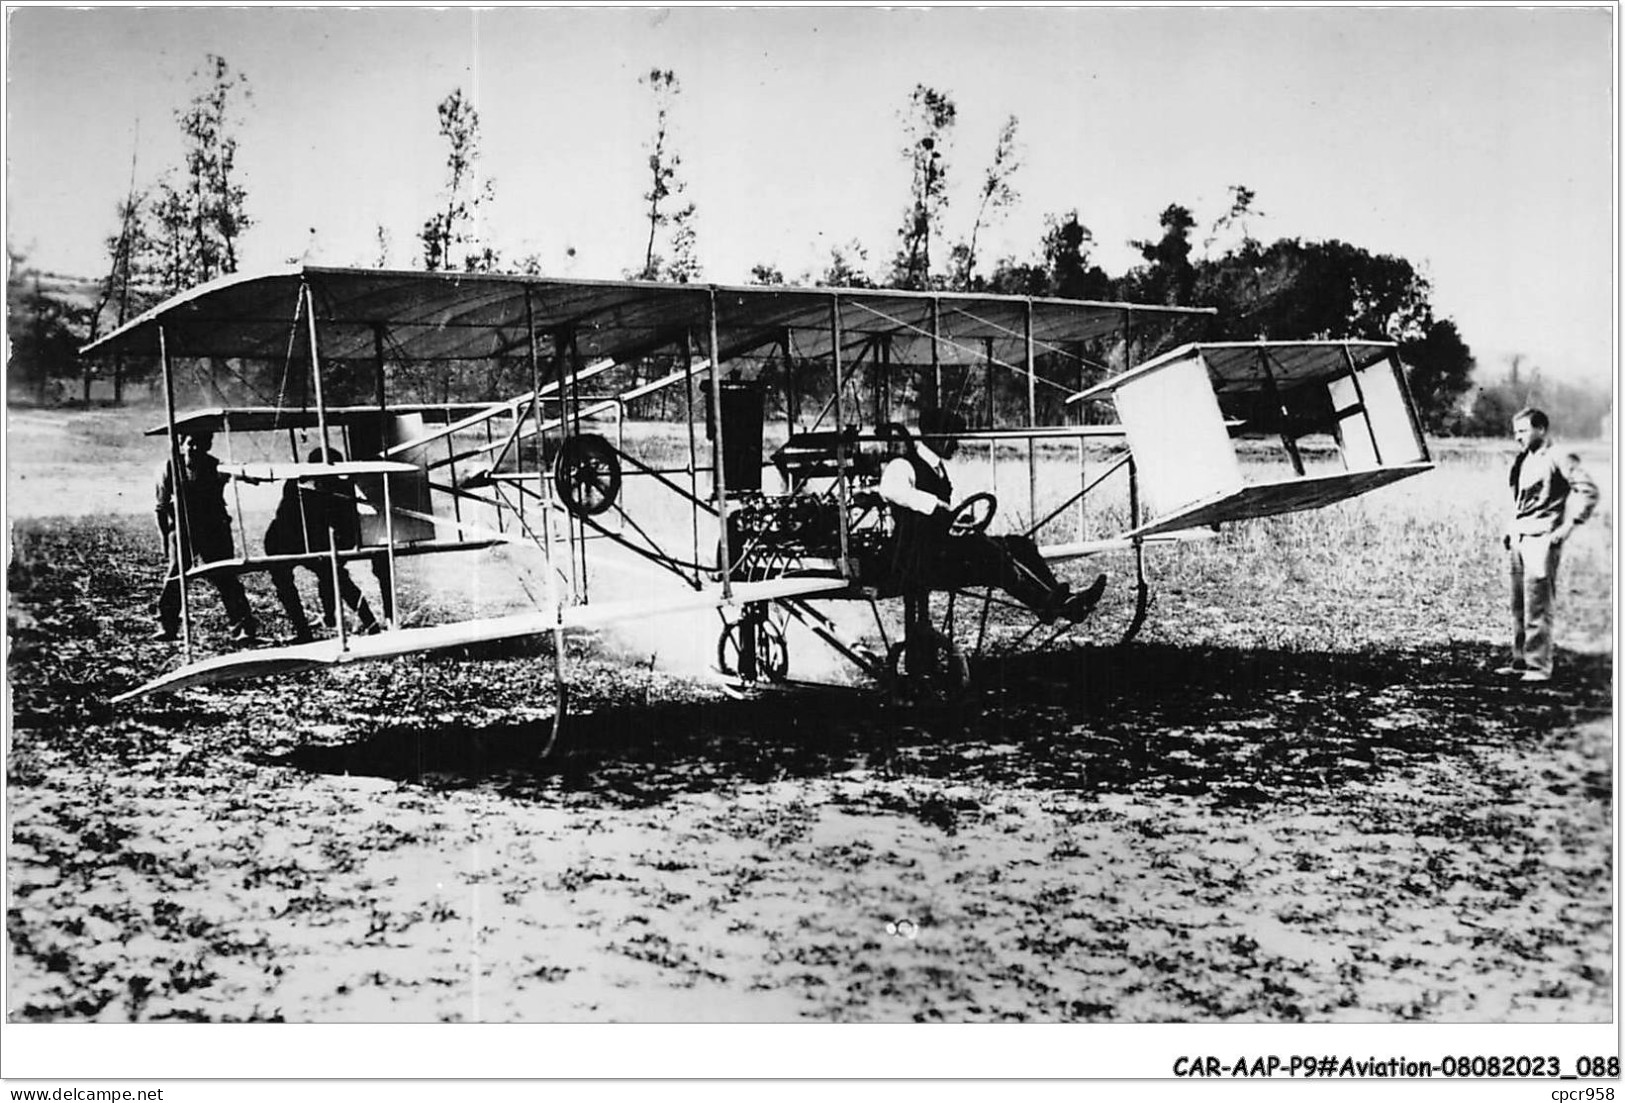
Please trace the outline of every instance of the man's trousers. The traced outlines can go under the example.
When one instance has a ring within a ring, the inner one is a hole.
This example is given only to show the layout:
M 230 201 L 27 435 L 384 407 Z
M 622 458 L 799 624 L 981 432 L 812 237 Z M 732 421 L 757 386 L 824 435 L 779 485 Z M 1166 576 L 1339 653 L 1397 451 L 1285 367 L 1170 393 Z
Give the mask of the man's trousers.
M 1550 675 L 1553 668 L 1553 629 L 1555 598 L 1561 545 L 1554 545 L 1549 535 L 1512 535 L 1509 557 L 1513 627 L 1513 663 L 1533 672 Z

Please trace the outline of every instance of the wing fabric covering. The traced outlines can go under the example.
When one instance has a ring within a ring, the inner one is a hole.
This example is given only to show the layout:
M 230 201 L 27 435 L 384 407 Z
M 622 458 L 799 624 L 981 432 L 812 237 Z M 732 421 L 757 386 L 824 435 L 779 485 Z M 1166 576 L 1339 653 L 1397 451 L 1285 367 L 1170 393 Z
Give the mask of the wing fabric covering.
M 83 349 L 85 355 L 157 355 L 160 327 L 170 357 L 233 357 L 283 362 L 293 333 L 302 349 L 302 312 L 308 289 L 323 360 L 373 362 L 381 337 L 392 362 L 481 361 L 527 355 L 533 333 L 549 358 L 560 350 L 554 335 L 569 334 L 569 348 L 587 362 L 605 359 L 621 362 L 680 344 L 690 335 L 708 333 L 714 304 L 719 357 L 725 359 L 790 338 L 799 357 L 823 358 L 832 352 L 833 315 L 839 317 L 843 354 L 853 358 L 872 341 L 885 339 L 895 363 L 939 363 L 982 364 L 990 358 L 1012 366 L 1022 362 L 1027 327 L 1040 350 L 1117 334 L 1136 320 L 1212 314 L 1212 309 L 987 295 L 834 288 L 748 287 L 561 280 L 529 276 L 322 268 L 306 266 L 272 273 L 223 277 L 168 300 Z
M 358 662 L 384 660 L 407 654 L 431 652 L 548 633 L 555 628 L 596 628 L 623 621 L 742 605 L 754 602 L 826 594 L 847 588 L 845 580 L 825 578 L 788 578 L 763 582 L 735 584 L 727 598 L 718 587 L 650 601 L 616 602 L 569 607 L 557 615 L 542 611 L 423 627 L 392 630 L 373 636 L 350 637 L 342 648 L 337 639 L 218 655 L 189 664 L 112 699 L 116 704 L 155 692 L 167 692 L 235 680 L 291 673 Z

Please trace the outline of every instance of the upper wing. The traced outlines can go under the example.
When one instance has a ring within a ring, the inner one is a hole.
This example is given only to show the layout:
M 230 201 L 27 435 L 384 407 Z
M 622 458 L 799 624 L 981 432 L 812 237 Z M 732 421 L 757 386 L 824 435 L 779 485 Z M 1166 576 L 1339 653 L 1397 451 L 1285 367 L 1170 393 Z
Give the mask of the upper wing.
M 878 336 L 888 340 L 893 364 L 1022 362 L 1026 332 L 1042 348 L 1114 335 L 1139 319 L 1174 319 L 1212 314 L 1212 308 L 1029 298 L 976 293 L 916 292 L 866 288 L 728 287 L 698 284 L 573 280 L 505 274 L 393 271 L 305 266 L 276 272 L 226 276 L 167 300 L 82 349 L 85 355 L 157 355 L 161 329 L 169 357 L 224 356 L 286 362 L 290 336 L 311 313 L 301 313 L 301 299 L 309 292 L 323 360 L 374 361 L 382 332 L 392 361 L 402 362 L 480 361 L 525 354 L 539 340 L 541 355 L 551 357 L 563 347 L 555 336 L 568 333 L 570 351 L 588 362 L 608 359 L 620 362 L 678 344 L 689 334 L 714 332 L 719 360 L 776 343 L 792 332 L 797 356 L 822 359 L 839 339 L 844 356 L 856 357 Z

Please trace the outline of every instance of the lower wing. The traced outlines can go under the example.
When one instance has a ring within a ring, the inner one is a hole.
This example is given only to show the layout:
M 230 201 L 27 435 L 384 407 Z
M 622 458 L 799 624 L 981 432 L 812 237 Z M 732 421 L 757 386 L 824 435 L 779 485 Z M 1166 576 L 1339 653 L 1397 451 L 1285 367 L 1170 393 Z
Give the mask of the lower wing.
M 717 586 L 650 601 L 614 602 L 565 608 L 558 613 L 534 612 L 425 627 L 394 630 L 372 636 L 351 636 L 342 642 L 336 639 L 225 654 L 187 664 L 112 699 L 116 704 L 155 692 L 166 692 L 227 681 L 288 673 L 544 634 L 559 628 L 598 627 L 622 621 L 834 592 L 848 588 L 846 580 L 827 578 L 784 578 L 770 581 L 732 584 L 727 593 Z

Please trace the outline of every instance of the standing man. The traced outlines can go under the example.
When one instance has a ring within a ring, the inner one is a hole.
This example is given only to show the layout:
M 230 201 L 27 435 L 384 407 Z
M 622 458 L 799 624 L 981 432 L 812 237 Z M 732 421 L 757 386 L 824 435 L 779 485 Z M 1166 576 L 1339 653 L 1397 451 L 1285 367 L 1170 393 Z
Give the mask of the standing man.
M 1514 416 L 1511 427 L 1520 451 L 1511 468 L 1509 480 L 1515 508 L 1503 543 L 1509 553 L 1513 626 L 1512 664 L 1498 668 L 1496 673 L 1534 683 L 1550 681 L 1553 670 L 1553 610 L 1561 548 L 1575 527 L 1590 517 L 1599 496 L 1596 485 L 1573 453 L 1558 454 L 1549 441 L 1549 419 L 1542 410 L 1526 407 Z
M 268 556 L 293 555 L 354 549 L 359 545 L 359 517 L 354 488 L 347 479 L 323 476 L 303 484 L 297 479 L 285 480 L 279 504 L 265 535 L 264 544 Z M 294 566 L 305 566 L 315 574 L 325 626 L 336 629 L 335 573 L 339 597 L 357 614 L 362 635 L 379 632 L 379 623 L 343 561 L 335 569 L 331 560 L 296 564 L 285 560 L 270 567 L 273 585 L 293 628 L 296 642 L 306 642 L 314 638 L 295 583 Z M 308 463 L 343 463 L 343 454 L 336 449 L 317 448 L 308 455 Z
M 1049 624 L 1059 617 L 1081 621 L 1098 603 L 1107 583 L 1102 573 L 1083 592 L 1072 594 L 1067 584 L 1058 580 L 1032 540 L 1018 535 L 991 537 L 981 533 L 950 536 L 952 486 L 944 463 L 958 451 L 957 435 L 966 428 L 963 416 L 952 410 L 927 410 L 920 419 L 921 434 L 933 441 L 913 440 L 906 454 L 891 460 L 883 470 L 878 493 L 893 506 L 897 537 L 897 569 L 904 578 L 929 587 L 954 587 L 966 585 L 998 585 Z
M 178 637 L 181 612 L 182 562 L 195 565 L 233 559 L 235 552 L 230 518 L 224 499 L 226 476 L 220 473 L 218 460 L 211 453 L 213 433 L 201 429 L 181 436 L 178 443 L 180 474 L 177 480 L 171 461 L 164 461 L 156 486 L 156 520 L 168 551 L 168 566 L 158 604 L 160 627 L 154 638 L 171 642 Z M 254 616 L 238 575 L 228 567 L 205 574 L 220 595 L 234 641 L 252 642 L 258 637 Z

